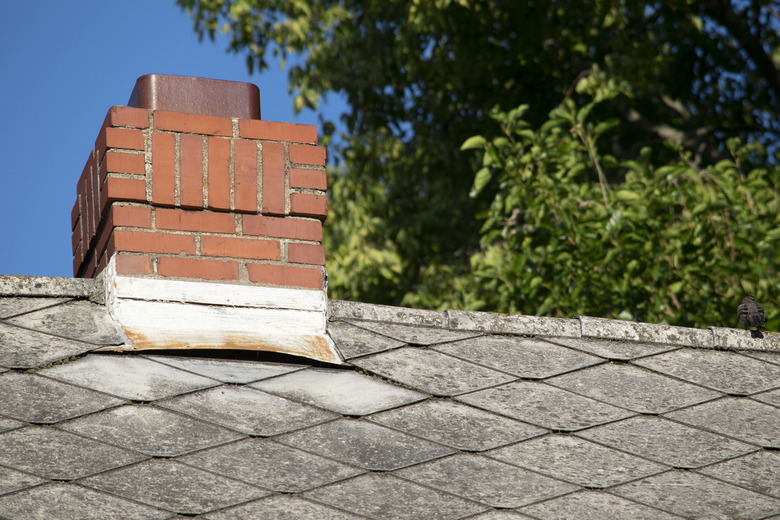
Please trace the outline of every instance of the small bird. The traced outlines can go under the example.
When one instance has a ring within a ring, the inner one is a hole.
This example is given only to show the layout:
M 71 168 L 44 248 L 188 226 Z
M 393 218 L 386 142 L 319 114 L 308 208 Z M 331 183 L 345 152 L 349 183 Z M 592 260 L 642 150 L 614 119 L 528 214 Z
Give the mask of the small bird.
M 738 316 L 741 325 L 747 329 L 753 330 L 757 330 L 765 325 L 764 311 L 760 304 L 758 304 L 753 296 L 745 296 L 738 307 Z

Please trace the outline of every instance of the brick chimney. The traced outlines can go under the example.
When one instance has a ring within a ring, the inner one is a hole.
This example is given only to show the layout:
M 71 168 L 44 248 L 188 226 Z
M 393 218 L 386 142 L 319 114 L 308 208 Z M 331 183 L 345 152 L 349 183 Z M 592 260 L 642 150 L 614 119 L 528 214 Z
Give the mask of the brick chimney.
M 127 105 L 110 107 L 77 185 L 77 197 L 72 214 L 75 277 L 95 277 L 104 272 L 109 309 L 128 337 L 127 349 L 168 348 L 234 348 L 281 351 L 339 363 L 340 359 L 325 331 L 326 275 L 321 226 L 327 215 L 325 148 L 318 146 L 315 126 L 260 120 L 259 90 L 252 84 L 200 78 L 154 74 L 140 77 Z

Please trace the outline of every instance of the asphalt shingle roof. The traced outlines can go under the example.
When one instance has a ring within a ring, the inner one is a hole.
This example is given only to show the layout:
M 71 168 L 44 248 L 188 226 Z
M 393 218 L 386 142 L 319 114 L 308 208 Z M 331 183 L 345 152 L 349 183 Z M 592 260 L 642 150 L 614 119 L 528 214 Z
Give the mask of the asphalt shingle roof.
M 94 294 L 93 281 L 12 277 L 0 277 L 0 518 L 97 518 L 160 519 L 184 516 L 212 519 L 265 518 L 326 519 L 575 519 L 780 518 L 780 340 L 772 333 L 759 340 L 732 329 L 695 330 L 585 318 L 567 320 L 461 312 L 434 312 L 331 301 L 329 331 L 347 362 L 343 368 L 260 354 L 257 360 L 210 357 L 205 353 L 99 353 L 96 348 L 121 342 L 121 335 Z

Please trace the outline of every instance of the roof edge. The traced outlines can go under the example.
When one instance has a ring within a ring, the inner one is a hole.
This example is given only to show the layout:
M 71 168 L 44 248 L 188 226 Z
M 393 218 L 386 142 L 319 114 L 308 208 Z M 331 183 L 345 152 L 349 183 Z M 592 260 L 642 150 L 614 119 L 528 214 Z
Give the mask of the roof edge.
M 710 327 L 703 329 L 609 319 L 585 316 L 577 316 L 571 319 L 518 315 L 505 315 L 486 312 L 450 310 L 441 312 L 329 299 L 329 316 L 331 320 L 388 322 L 399 324 L 463 331 L 472 331 L 493 334 L 516 334 L 532 336 L 550 336 L 580 338 L 606 341 L 617 340 L 670 345 L 697 348 L 770 351 L 780 351 L 780 334 L 764 330 L 761 338 L 753 338 L 750 331 L 720 327 Z
M 102 288 L 102 284 L 94 279 L 14 275 L 0 275 L 0 296 L 27 296 L 52 297 L 91 298 L 99 291 L 98 285 Z

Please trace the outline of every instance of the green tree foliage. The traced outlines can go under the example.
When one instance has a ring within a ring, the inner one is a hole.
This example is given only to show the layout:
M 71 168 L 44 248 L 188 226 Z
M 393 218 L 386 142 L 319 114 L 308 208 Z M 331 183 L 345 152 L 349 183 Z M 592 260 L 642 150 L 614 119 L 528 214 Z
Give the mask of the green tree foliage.
M 780 36 L 776 0 L 683 0 L 675 3 L 628 0 L 560 0 L 553 2 L 500 0 L 176 0 L 192 15 L 199 35 L 226 31 L 233 51 L 245 54 L 250 69 L 267 67 L 269 52 L 294 60 L 288 74 L 297 109 L 313 108 L 330 92 L 345 96 L 351 110 L 342 116 L 346 134 L 331 142 L 332 123 L 324 120 L 325 141 L 338 162 L 330 175 L 332 204 L 326 230 L 332 296 L 384 303 L 559 315 L 582 313 L 685 324 L 729 323 L 741 290 L 755 290 L 758 300 L 777 299 L 777 241 L 770 231 L 776 222 L 777 146 L 780 129 Z
M 746 294 L 758 294 L 771 303 L 780 296 L 778 264 L 780 248 L 780 167 L 755 168 L 748 165 L 766 153 L 760 144 L 742 145 L 737 137 L 726 143 L 731 156 L 705 168 L 694 165 L 691 152 L 676 143 L 667 145 L 679 159 L 657 168 L 650 160 L 650 148 L 643 148 L 636 159 L 621 159 L 598 152 L 597 143 L 618 129 L 618 120 L 590 121 L 591 113 L 618 93 L 614 85 L 606 87 L 591 77 L 581 80 L 578 90 L 596 95 L 594 100 L 579 108 L 570 98 L 551 112 L 549 120 L 535 130 L 523 119 L 527 107 L 491 114 L 504 133 L 490 141 L 480 136 L 467 140 L 463 147 L 480 150 L 484 166 L 475 177 L 474 192 L 481 190 L 495 178 L 500 184 L 483 226 L 481 250 L 471 258 L 474 282 L 467 290 L 468 300 L 478 306 L 528 314 L 565 315 L 580 314 L 682 324 L 733 324 L 735 304 Z M 770 315 L 769 327 L 780 324 L 780 317 Z M 607 177 L 622 179 L 607 183 Z

